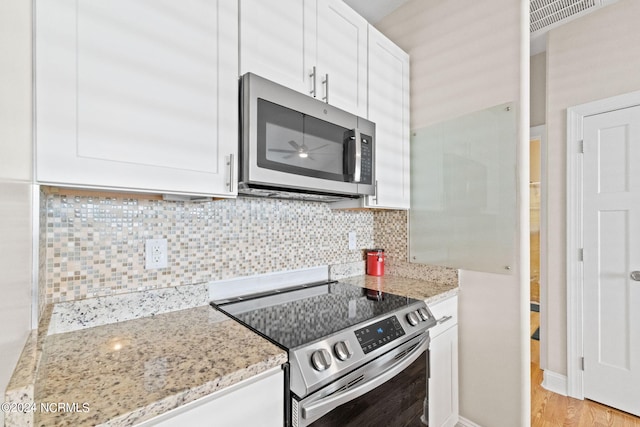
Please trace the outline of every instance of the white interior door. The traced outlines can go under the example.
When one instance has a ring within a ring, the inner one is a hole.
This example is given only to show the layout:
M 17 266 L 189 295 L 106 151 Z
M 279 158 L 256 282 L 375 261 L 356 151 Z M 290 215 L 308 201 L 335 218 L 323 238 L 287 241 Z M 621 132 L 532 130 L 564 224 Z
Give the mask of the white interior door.
M 632 279 L 633 271 L 640 271 L 640 106 L 633 107 L 585 117 L 583 122 L 584 138 L 583 204 L 584 284 L 584 397 L 640 416 L 640 282 Z

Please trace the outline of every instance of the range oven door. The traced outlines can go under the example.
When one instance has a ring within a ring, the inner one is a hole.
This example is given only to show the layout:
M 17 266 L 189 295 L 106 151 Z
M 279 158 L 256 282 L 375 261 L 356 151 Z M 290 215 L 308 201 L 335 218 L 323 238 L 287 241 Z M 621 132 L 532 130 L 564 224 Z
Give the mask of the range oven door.
M 242 158 L 240 176 L 240 181 L 247 184 L 350 195 L 374 194 L 374 141 L 375 125 L 366 120 L 255 75 L 248 72 L 242 79 L 242 142 L 240 148 Z
M 315 427 L 340 426 L 366 427 L 389 426 L 408 426 L 423 427 L 429 423 L 425 418 L 425 409 L 427 401 L 428 351 L 429 337 L 427 333 L 413 339 L 301 400 L 292 397 L 292 425 L 299 427 L 311 426 Z

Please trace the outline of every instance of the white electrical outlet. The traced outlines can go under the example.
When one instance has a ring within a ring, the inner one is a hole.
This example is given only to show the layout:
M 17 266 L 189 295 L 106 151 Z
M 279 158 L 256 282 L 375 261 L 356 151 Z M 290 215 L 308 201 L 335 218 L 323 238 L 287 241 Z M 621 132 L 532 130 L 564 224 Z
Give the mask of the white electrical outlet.
M 351 250 L 355 250 L 356 248 L 356 232 L 354 231 L 350 231 L 348 234 L 348 249 Z
M 167 267 L 167 239 L 147 239 L 145 243 L 145 269 L 158 269 Z

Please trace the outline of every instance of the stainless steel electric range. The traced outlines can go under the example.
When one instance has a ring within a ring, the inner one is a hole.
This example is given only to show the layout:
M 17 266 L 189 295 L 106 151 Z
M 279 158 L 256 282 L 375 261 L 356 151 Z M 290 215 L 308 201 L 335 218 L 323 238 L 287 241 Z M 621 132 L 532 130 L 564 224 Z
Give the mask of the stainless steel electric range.
M 288 352 L 289 362 L 285 376 L 285 425 L 298 427 L 309 426 L 424 426 L 427 394 L 429 328 L 437 323 L 424 301 L 367 289 L 339 282 L 323 282 L 290 287 L 251 295 L 214 301 L 212 305 L 256 332 Z

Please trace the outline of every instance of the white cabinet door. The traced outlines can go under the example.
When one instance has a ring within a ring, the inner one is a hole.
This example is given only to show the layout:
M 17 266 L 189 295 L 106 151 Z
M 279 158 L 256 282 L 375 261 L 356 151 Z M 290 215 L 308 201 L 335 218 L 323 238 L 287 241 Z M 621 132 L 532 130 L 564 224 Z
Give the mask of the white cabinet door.
M 342 0 L 318 0 L 317 35 L 317 48 L 318 98 L 342 109 L 363 117 L 367 117 L 367 50 L 368 24 L 366 20 L 347 5 Z
M 458 327 L 455 325 L 438 336 L 432 339 L 430 345 L 430 364 L 429 393 L 429 426 L 438 427 L 454 427 L 458 421 Z
M 278 83 L 326 102 L 357 115 L 367 117 L 367 21 L 341 0 L 284 0 L 276 2 L 266 2 L 258 0 L 240 0 L 240 74 L 251 72 Z
M 368 118 L 376 124 L 376 195 L 368 197 L 368 205 L 377 208 L 410 209 L 410 169 L 409 74 L 409 55 L 370 25 L 368 46 L 369 52 L 368 61 L 369 75 Z
M 313 81 L 311 74 L 316 63 L 315 51 L 316 23 L 316 0 L 279 0 L 275 2 L 260 0 L 239 0 L 240 25 L 240 75 L 251 72 L 300 92 L 312 95 Z
M 436 427 L 454 427 L 459 420 L 458 355 L 457 295 L 437 303 L 428 305 L 439 323 L 430 330 L 431 341 L 429 350 L 430 354 L 430 374 L 428 386 L 429 398 L 429 426 Z
M 170 411 L 162 415 L 144 422 L 136 427 L 148 427 L 153 426 L 162 427 L 207 426 L 226 427 L 249 426 L 282 427 L 284 420 L 284 377 L 282 369 L 278 367 L 257 376 L 244 381 L 228 388 Z
M 227 196 L 237 194 L 232 175 L 237 157 L 237 2 L 224 0 L 212 1 L 185 0 L 178 5 L 170 0 L 37 0 L 36 5 L 36 170 L 38 182 L 56 185 L 116 189 L 150 192 L 218 195 Z

